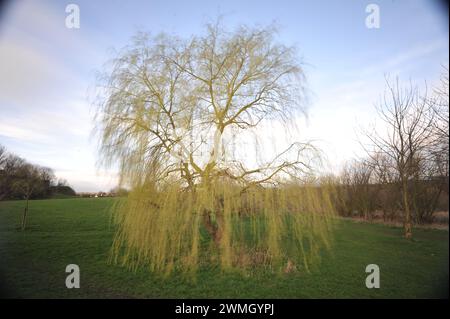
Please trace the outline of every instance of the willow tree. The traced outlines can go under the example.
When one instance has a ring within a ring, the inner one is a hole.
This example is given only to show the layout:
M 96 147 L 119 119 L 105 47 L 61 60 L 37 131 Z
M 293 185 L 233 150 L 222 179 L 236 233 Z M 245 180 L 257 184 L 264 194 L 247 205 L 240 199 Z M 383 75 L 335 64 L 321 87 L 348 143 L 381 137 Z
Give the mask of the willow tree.
M 270 126 L 293 128 L 295 119 L 303 113 L 303 74 L 294 49 L 274 42 L 273 28 L 257 29 L 242 27 L 234 32 L 227 32 L 216 26 L 208 25 L 204 35 L 185 39 L 162 34 L 155 37 L 142 33 L 133 38 L 132 44 L 119 52 L 101 78 L 97 119 L 101 142 L 101 153 L 106 163 L 119 165 L 121 183 L 131 189 L 127 200 L 118 207 L 115 216 L 118 228 L 113 247 L 114 260 L 133 266 L 148 265 L 151 270 L 169 273 L 174 267 L 193 272 L 202 261 L 220 264 L 223 269 L 237 268 L 246 269 L 262 264 L 275 270 L 307 268 L 323 245 L 327 245 L 332 211 L 327 187 L 306 184 L 305 180 L 311 181 L 313 169 L 320 158 L 310 143 L 292 142 L 275 154 L 264 148 L 267 132 L 262 131 Z M 278 137 L 289 135 L 276 132 Z M 284 143 L 276 141 L 278 147 Z

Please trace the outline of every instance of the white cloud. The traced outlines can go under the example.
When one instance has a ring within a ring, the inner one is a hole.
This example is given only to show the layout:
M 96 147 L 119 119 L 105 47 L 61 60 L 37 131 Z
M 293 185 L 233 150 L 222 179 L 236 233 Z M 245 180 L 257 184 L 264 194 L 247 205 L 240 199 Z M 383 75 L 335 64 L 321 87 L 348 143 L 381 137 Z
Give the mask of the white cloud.
M 404 51 L 400 52 L 389 58 L 378 62 L 376 62 L 361 70 L 361 74 L 365 76 L 369 76 L 375 74 L 382 74 L 387 73 L 394 74 L 399 74 L 401 69 L 404 69 L 408 67 L 408 63 L 410 64 L 415 62 L 419 59 L 427 56 L 437 51 L 448 47 L 448 39 L 444 38 L 434 39 L 434 40 L 423 43 L 418 43 Z M 440 61 L 436 62 L 439 63 Z
M 409 82 L 409 72 L 413 71 L 418 60 L 432 54 L 448 45 L 448 41 L 444 39 L 439 39 L 422 44 L 418 44 L 391 57 L 373 63 L 362 69 L 349 71 L 348 80 L 329 87 L 318 86 L 316 93 L 317 97 L 310 109 L 308 125 L 304 130 L 307 138 L 316 140 L 316 144 L 321 148 L 327 156 L 330 170 L 335 171 L 339 170 L 344 162 L 349 159 L 364 156 L 364 152 L 359 142 L 363 137 L 363 131 L 376 124 L 381 131 L 385 127 L 376 121 L 376 114 L 374 106 L 379 100 L 380 95 L 384 93 L 385 83 L 385 74 L 396 75 L 402 74 L 401 83 Z M 422 79 L 417 79 L 419 87 L 423 85 Z M 436 79 L 439 74 L 433 75 Z
M 0 136 L 26 141 L 41 141 L 47 138 L 47 136 L 33 131 L 33 130 L 21 127 L 18 127 L 17 125 L 5 123 L 0 122 Z
M 96 47 L 78 33 L 70 32 L 64 25 L 65 11 L 58 12 L 41 2 L 23 1 L 14 6 L 8 16 L 0 37 L 0 143 L 5 144 L 9 150 L 34 163 L 54 168 L 58 177 L 66 178 L 77 191 L 108 189 L 111 183 L 116 183 L 114 171 L 110 170 L 97 173 L 96 162 L 96 151 L 90 140 L 92 121 L 90 106 L 86 100 L 85 93 L 89 84 L 88 77 L 77 69 L 75 65 L 91 65 L 85 60 L 97 59 Z

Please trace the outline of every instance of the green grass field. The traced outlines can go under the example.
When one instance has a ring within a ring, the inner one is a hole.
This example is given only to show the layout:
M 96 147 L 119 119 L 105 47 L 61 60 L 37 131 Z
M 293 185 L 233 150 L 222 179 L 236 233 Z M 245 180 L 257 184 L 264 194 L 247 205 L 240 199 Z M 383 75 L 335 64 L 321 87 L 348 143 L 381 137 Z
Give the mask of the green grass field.
M 322 261 L 310 274 L 298 273 L 275 275 L 262 272 L 250 277 L 229 273 L 222 273 L 217 269 L 202 269 L 198 274 L 196 283 L 176 274 L 164 279 L 143 269 L 133 272 L 121 266 L 108 264 L 107 260 L 114 230 L 110 223 L 108 208 L 114 199 L 60 199 L 31 201 L 27 232 L 17 231 L 24 202 L 16 201 L 0 202 L 0 282 L 9 297 L 42 298 L 432 298 L 448 296 L 448 230 L 416 230 L 414 241 L 402 239 L 402 229 L 380 225 L 338 221 L 334 237 L 334 244 L 331 250 L 323 253 Z M 79 265 L 81 272 L 81 289 L 67 289 L 65 285 L 65 266 L 72 263 Z M 369 264 L 378 264 L 381 272 L 381 289 L 367 289 L 365 285 L 365 267 Z

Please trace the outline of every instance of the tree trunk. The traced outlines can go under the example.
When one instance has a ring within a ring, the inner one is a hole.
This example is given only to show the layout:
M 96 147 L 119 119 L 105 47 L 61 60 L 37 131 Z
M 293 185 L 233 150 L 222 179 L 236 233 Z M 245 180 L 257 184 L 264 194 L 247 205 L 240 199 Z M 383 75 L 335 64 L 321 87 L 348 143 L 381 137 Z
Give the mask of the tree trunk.
M 212 220 L 211 219 L 211 212 L 207 211 L 204 211 L 203 218 L 203 222 L 204 226 L 217 248 L 221 247 L 220 246 L 220 242 L 222 237 L 222 228 L 223 218 L 222 214 L 216 214 L 216 224 L 213 224 Z
M 26 204 L 22 218 L 21 229 L 23 231 L 25 230 L 26 226 L 26 222 L 28 210 L 29 204 L 29 197 L 27 196 L 26 200 Z
M 402 190 L 403 195 L 404 215 L 405 213 L 404 222 L 404 232 L 405 238 L 410 239 L 412 238 L 412 230 L 411 213 L 409 205 L 408 196 L 408 190 L 407 179 L 402 182 L 403 189 Z

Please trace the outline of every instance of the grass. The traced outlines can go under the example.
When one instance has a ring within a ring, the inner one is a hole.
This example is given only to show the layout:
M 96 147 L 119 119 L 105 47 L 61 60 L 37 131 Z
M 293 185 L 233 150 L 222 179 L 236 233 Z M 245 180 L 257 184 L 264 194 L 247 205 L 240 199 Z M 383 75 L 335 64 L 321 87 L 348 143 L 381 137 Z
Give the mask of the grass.
M 114 198 L 92 198 L 88 199 L 59 199 L 31 201 L 28 223 L 29 227 L 25 232 L 17 231 L 24 202 L 18 201 L 0 202 L 0 280 L 5 294 L 10 297 L 39 298 L 436 298 L 448 296 L 448 255 L 449 243 L 448 230 L 416 230 L 414 241 L 403 240 L 401 228 L 339 220 L 334 236 L 334 244 L 331 250 L 323 253 L 322 261 L 310 274 L 296 273 L 275 275 L 260 271 L 250 278 L 231 273 L 221 273 L 218 269 L 206 268 L 199 271 L 196 282 L 189 281 L 176 274 L 164 279 L 143 269 L 134 272 L 118 265 L 112 265 L 107 262 L 114 230 L 110 223 L 108 208 Z M 67 289 L 65 285 L 65 266 L 72 263 L 78 264 L 81 271 L 81 289 Z M 381 274 L 381 289 L 367 289 L 365 285 L 365 266 L 373 263 L 379 265 Z
M 52 199 L 62 199 L 75 198 L 78 196 L 74 195 L 70 195 L 59 193 L 53 193 L 51 196 Z

